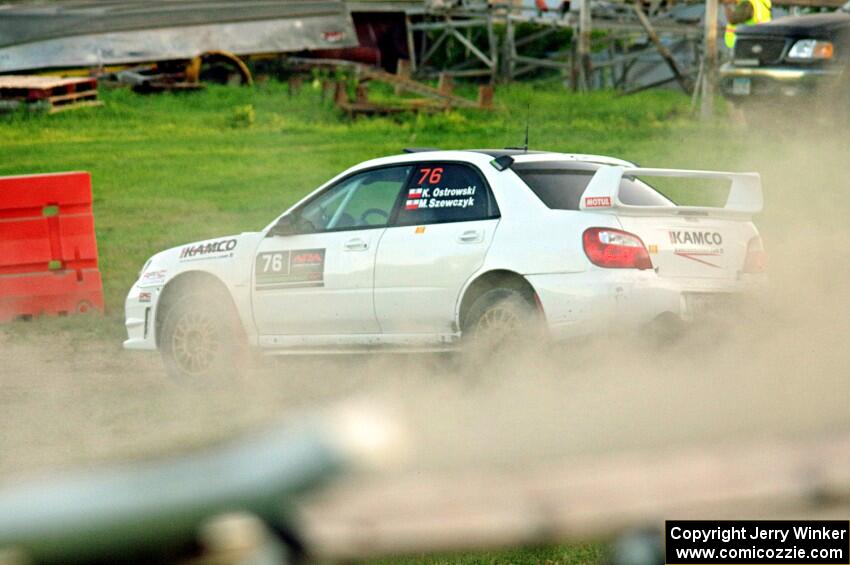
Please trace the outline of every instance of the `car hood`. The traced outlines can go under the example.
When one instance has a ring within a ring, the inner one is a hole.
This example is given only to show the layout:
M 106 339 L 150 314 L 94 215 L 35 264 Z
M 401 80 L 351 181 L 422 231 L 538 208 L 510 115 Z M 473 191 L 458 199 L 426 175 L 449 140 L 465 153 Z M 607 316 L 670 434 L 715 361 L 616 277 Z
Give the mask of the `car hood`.
M 759 36 L 808 37 L 816 38 L 831 37 L 838 33 L 845 32 L 850 32 L 850 12 L 837 12 L 786 17 L 777 19 L 770 22 L 751 26 L 742 26 L 738 33 L 742 36 Z

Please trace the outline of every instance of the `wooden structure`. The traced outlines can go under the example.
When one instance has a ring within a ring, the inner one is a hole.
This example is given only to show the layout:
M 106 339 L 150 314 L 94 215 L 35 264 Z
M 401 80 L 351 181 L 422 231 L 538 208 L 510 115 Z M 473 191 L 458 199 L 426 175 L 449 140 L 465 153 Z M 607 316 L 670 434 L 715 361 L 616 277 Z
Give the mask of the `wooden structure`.
M 663 5 L 654 6 L 647 12 L 639 5 L 606 5 L 597 7 L 590 1 L 579 0 L 579 9 L 560 13 L 535 13 L 525 9 L 508 11 L 505 17 L 506 27 L 505 40 L 502 50 L 504 79 L 511 80 L 545 69 L 561 70 L 560 76 L 576 90 L 587 90 L 597 88 L 613 88 L 627 92 L 635 91 L 677 80 L 682 88 L 690 92 L 693 69 L 686 66 L 670 49 L 669 43 L 688 54 L 691 61 L 698 61 L 701 30 L 697 23 L 677 21 Z M 540 57 L 527 54 L 526 48 L 536 41 L 563 30 L 571 31 L 572 41 L 561 50 Z M 670 69 L 672 75 L 654 79 L 639 80 L 646 71 L 637 69 L 637 62 L 656 56 L 656 52 Z M 517 30 L 520 25 L 535 30 L 524 37 L 518 37 Z M 602 35 L 593 36 L 594 31 L 605 31 Z
M 691 61 L 697 61 L 702 30 L 697 21 L 681 22 L 672 17 L 666 4 L 653 3 L 647 12 L 639 14 L 628 4 L 596 4 L 590 1 L 578 0 L 570 10 L 542 12 L 526 3 L 507 0 L 428 0 L 418 3 L 400 3 L 396 9 L 404 9 L 411 72 L 416 76 L 432 78 L 441 75 L 511 81 L 545 69 L 561 71 L 560 75 L 577 90 L 612 87 L 627 91 L 641 85 L 634 80 L 635 63 L 659 51 L 673 73 L 664 83 L 676 80 L 689 91 L 695 70 L 684 65 L 666 46 L 668 40 L 685 45 Z M 530 53 L 528 49 L 537 41 L 563 30 L 569 30 L 572 39 L 560 49 L 542 56 Z M 503 40 L 499 41 L 497 28 L 504 28 Z M 606 31 L 603 37 L 595 37 L 591 31 Z M 374 2 L 386 7 L 386 2 Z M 459 49 L 464 56 L 456 56 Z M 518 34 L 520 28 L 527 34 Z
M 62 78 L 47 76 L 13 75 L 0 76 L 0 110 L 13 111 L 23 105 L 32 110 L 39 110 L 53 113 L 83 107 L 98 106 L 102 104 L 98 99 L 97 80 L 93 78 Z
M 703 1 L 665 2 L 659 0 L 607 2 L 576 0 L 560 4 L 567 9 L 558 9 L 556 0 L 547 0 L 548 10 L 541 11 L 535 3 L 517 0 L 360 0 L 348 3 L 352 10 L 373 11 L 398 11 L 404 14 L 410 70 L 414 76 L 434 78 L 440 75 L 510 81 L 544 70 L 560 71 L 554 75 L 577 90 L 612 88 L 628 93 L 675 82 L 686 92 L 701 96 L 706 88 L 711 92 L 718 54 L 716 39 L 710 41 L 711 49 L 707 63 L 702 62 L 707 46 L 703 38 L 717 36 L 717 7 L 707 6 L 708 18 L 704 18 Z M 532 52 L 535 41 L 568 29 L 570 38 L 561 47 L 543 55 Z M 773 5 L 838 7 L 845 0 L 776 0 Z M 681 17 L 680 10 L 689 6 L 695 9 Z
M 499 65 L 498 42 L 495 32 L 497 6 L 481 0 L 466 0 L 461 2 L 425 2 L 426 8 L 419 14 L 410 14 L 407 30 L 412 71 L 422 76 L 435 76 L 441 72 L 456 77 L 486 77 L 494 80 L 498 77 Z M 435 66 L 431 63 L 441 49 L 445 50 L 454 44 L 464 51 L 463 61 L 453 66 Z M 415 40 L 418 31 L 419 41 Z

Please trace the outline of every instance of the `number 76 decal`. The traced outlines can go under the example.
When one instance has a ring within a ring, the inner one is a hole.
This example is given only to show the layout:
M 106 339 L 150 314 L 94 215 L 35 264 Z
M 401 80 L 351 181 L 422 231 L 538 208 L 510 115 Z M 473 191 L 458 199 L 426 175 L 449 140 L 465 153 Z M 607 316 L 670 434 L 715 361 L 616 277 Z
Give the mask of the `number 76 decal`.
M 436 167 L 434 168 L 423 168 L 418 171 L 421 175 L 417 184 L 421 185 L 427 180 L 429 184 L 438 184 L 441 180 L 444 169 L 443 167 Z

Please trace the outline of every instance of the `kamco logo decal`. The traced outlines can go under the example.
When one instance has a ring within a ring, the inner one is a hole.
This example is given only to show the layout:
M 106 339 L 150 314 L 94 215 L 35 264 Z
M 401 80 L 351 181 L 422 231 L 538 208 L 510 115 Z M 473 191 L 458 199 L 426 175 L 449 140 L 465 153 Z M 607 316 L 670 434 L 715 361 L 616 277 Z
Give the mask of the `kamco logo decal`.
M 707 249 L 703 248 L 699 249 L 690 248 L 674 249 L 674 254 L 680 257 L 691 260 L 710 267 L 717 268 L 722 268 L 722 267 L 705 259 L 705 258 L 718 257 L 723 256 L 723 249 L 721 246 L 723 242 L 722 235 L 718 232 L 704 231 L 669 231 L 670 242 L 674 245 L 707 246 L 712 246 L 713 248 Z
M 185 247 L 181 250 L 180 259 L 190 258 L 198 256 L 204 256 L 217 253 L 222 253 L 232 251 L 237 245 L 237 239 L 231 239 L 212 242 L 198 244 L 198 245 Z
M 669 233 L 671 244 L 678 244 L 703 245 L 722 245 L 723 241 L 722 236 L 719 232 L 676 231 L 670 231 Z

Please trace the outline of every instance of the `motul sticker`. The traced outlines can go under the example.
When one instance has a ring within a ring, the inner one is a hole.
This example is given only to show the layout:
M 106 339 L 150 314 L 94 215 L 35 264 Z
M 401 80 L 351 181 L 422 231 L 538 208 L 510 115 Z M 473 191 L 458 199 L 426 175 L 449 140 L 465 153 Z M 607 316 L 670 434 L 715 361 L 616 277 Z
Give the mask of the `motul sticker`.
M 612 205 L 610 197 L 605 196 L 603 197 L 585 197 L 585 208 L 596 208 L 611 207 Z
M 259 253 L 256 259 L 255 266 L 256 287 L 259 291 L 263 289 L 323 286 L 323 281 L 325 258 L 325 249 L 308 249 L 299 250 Z
M 322 35 L 325 41 L 332 43 L 337 43 L 342 41 L 345 37 L 345 33 L 342 31 L 325 31 Z

